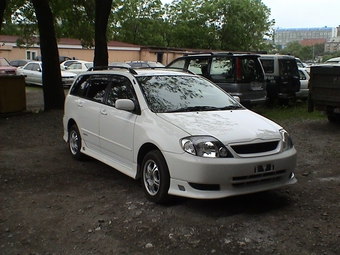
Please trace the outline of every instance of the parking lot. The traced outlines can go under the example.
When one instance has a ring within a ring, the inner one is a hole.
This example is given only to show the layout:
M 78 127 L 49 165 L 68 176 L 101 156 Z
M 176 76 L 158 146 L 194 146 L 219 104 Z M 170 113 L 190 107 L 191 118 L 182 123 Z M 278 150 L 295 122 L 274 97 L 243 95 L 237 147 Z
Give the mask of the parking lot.
M 292 120 L 279 123 L 290 132 L 298 153 L 298 161 L 296 170 L 297 184 L 272 191 L 216 200 L 196 200 L 179 198 L 169 205 L 161 206 L 148 202 L 144 196 L 140 181 L 136 181 L 95 160 L 75 161 L 70 155 L 66 144 L 62 139 L 62 110 L 48 112 L 30 113 L 4 117 L 0 118 L 0 205 L 0 254 L 7 254 L 310 254 L 340 254 L 340 248 L 340 171 L 339 167 L 340 149 L 340 126 L 329 124 L 326 117 L 322 120 Z M 37 112 L 42 108 L 42 94 L 41 90 L 27 92 L 27 110 Z

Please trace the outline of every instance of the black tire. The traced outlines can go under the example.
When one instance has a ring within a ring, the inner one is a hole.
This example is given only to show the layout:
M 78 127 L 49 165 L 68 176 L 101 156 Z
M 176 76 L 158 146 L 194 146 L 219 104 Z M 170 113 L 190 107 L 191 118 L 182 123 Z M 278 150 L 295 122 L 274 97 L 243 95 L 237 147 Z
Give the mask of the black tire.
M 68 144 L 69 142 L 69 149 L 71 153 L 72 157 L 78 160 L 83 160 L 84 158 L 84 154 L 81 153 L 81 147 L 82 141 L 81 143 L 81 138 L 77 125 L 72 125 L 69 131 Z
M 282 106 L 288 106 L 289 104 L 289 99 L 285 98 L 281 98 L 283 99 L 279 99 L 279 104 Z
M 167 203 L 171 200 L 168 192 L 170 184 L 170 177 L 168 168 L 165 159 L 159 150 L 154 150 L 147 153 L 143 160 L 141 167 L 141 181 L 144 191 L 146 195 L 149 200 L 155 203 L 163 204 Z
M 329 122 L 334 123 L 339 123 L 340 121 L 340 114 L 331 112 L 329 112 L 327 113 L 327 117 L 329 121 Z

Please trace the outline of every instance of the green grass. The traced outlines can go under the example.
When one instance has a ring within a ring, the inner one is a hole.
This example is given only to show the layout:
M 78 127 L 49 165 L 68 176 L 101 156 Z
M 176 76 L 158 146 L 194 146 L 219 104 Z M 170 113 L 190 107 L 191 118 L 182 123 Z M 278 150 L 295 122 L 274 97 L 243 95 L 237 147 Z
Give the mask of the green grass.
M 288 106 L 282 106 L 278 104 L 274 104 L 269 106 L 265 105 L 258 105 L 253 107 L 252 110 L 253 111 L 274 121 L 277 122 L 296 120 L 321 120 L 327 117 L 319 111 L 308 112 L 308 106 L 307 102 L 297 101 L 295 102 L 290 102 Z

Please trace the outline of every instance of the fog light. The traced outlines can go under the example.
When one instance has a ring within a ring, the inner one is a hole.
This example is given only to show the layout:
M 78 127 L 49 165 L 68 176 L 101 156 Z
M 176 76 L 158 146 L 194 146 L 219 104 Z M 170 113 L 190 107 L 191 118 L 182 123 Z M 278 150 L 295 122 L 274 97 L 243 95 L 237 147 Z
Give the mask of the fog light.
M 289 179 L 293 179 L 295 176 L 296 175 L 292 172 L 289 177 Z

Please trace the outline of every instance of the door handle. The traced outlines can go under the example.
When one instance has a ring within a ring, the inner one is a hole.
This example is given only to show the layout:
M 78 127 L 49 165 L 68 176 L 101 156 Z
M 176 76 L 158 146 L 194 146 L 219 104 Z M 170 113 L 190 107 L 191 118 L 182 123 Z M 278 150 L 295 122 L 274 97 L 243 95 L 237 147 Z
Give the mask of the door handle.
M 79 107 L 83 107 L 83 101 L 79 100 L 78 100 L 77 104 Z
M 107 115 L 108 114 L 106 110 L 107 109 L 101 109 L 101 111 L 100 111 L 102 115 Z

